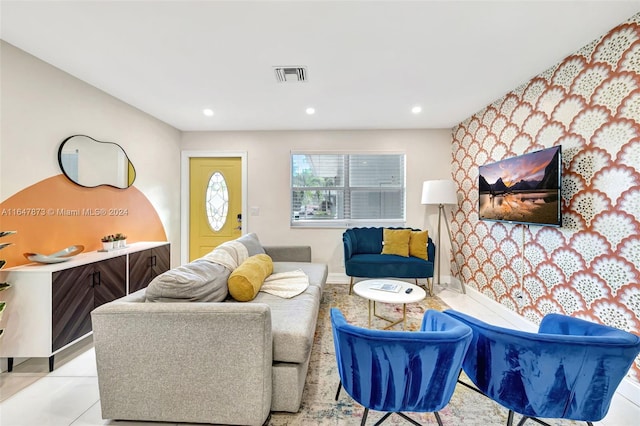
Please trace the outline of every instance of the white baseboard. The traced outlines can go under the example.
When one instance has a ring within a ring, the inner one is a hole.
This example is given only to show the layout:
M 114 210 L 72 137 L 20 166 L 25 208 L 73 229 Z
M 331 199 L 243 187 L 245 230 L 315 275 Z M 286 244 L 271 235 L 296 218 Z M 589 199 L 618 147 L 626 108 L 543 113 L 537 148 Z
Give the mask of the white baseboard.
M 350 282 L 350 277 L 343 273 L 329 273 L 327 279 L 327 283 L 332 284 L 349 284 Z

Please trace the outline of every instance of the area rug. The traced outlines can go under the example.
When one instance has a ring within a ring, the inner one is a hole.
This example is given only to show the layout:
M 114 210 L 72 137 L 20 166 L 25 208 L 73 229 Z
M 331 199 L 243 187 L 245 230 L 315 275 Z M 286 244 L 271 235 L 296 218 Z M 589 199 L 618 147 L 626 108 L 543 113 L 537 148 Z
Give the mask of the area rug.
M 368 305 L 366 300 L 354 294 L 348 295 L 348 285 L 325 285 L 319 315 L 315 338 L 300 411 L 296 413 L 273 413 L 268 424 L 273 426 L 316 425 L 360 425 L 364 409 L 342 390 L 338 401 L 334 400 L 339 381 L 335 357 L 329 312 L 331 307 L 338 307 L 350 323 L 366 328 L 368 321 Z M 450 403 L 439 412 L 444 425 L 459 426 L 479 426 L 506 425 L 507 410 L 483 396 L 458 384 Z M 449 308 L 437 297 L 428 297 L 421 302 L 407 305 L 406 330 L 418 330 L 425 310 L 430 309 L 443 310 Z M 377 304 L 377 312 L 385 316 L 399 319 L 402 315 L 402 305 Z M 409 413 L 411 417 L 422 425 L 438 425 L 432 413 Z M 395 414 L 385 421 L 385 425 L 408 425 L 408 422 Z M 372 425 L 384 415 L 380 412 L 370 411 L 367 420 L 367 425 Z M 567 421 L 549 421 L 550 424 L 560 426 L 577 425 L 582 423 Z M 383 320 L 373 319 L 372 327 L 382 328 L 386 324 Z M 521 417 L 516 414 L 514 425 Z M 401 331 L 401 325 L 393 327 Z

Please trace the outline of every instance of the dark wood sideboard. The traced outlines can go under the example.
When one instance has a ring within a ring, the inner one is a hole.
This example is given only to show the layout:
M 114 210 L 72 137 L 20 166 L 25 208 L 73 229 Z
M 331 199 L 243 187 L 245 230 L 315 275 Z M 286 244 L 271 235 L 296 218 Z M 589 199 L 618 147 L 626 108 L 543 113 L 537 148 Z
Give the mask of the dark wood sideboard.
M 31 264 L 0 271 L 0 281 L 12 283 L 12 291 L 7 296 L 8 307 L 2 318 L 5 332 L 0 347 L 0 357 L 8 359 L 8 371 L 12 370 L 14 358 L 49 357 L 49 371 L 54 369 L 54 355 L 92 333 L 90 312 L 96 307 L 146 287 L 153 278 L 170 268 L 170 244 L 166 242 L 139 242 L 114 251 L 83 253 L 66 262 L 46 265 Z

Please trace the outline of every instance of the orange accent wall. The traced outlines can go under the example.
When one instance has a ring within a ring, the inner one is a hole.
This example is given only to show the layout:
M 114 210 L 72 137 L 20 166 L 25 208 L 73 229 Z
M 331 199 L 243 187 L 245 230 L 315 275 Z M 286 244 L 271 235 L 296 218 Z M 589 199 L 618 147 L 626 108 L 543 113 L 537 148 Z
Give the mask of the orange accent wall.
M 49 254 L 70 246 L 80 244 L 85 246 L 85 252 L 101 249 L 101 236 L 119 232 L 127 235 L 127 242 L 148 241 L 167 241 L 166 233 L 157 212 L 144 194 L 134 187 L 123 190 L 104 186 L 95 188 L 84 188 L 69 182 L 64 175 L 57 175 L 39 182 L 26 188 L 0 203 L 0 230 L 8 231 L 15 230 L 17 234 L 1 238 L 0 243 L 15 243 L 0 251 L 0 258 L 7 260 L 5 268 L 30 263 L 22 254 L 28 252 Z

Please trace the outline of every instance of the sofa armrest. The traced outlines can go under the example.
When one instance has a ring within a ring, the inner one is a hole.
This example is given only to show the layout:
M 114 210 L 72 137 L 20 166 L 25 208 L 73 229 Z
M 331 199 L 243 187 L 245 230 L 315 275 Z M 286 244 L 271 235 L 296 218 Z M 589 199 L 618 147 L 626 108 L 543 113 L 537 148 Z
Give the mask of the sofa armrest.
M 311 246 L 301 246 L 293 245 L 291 246 L 262 246 L 268 256 L 270 256 L 274 262 L 311 262 Z
M 101 306 L 92 312 L 93 335 L 103 418 L 129 420 L 199 423 L 262 425 L 270 412 L 272 393 L 272 340 L 270 308 L 266 304 L 214 303 L 132 303 L 118 300 Z

